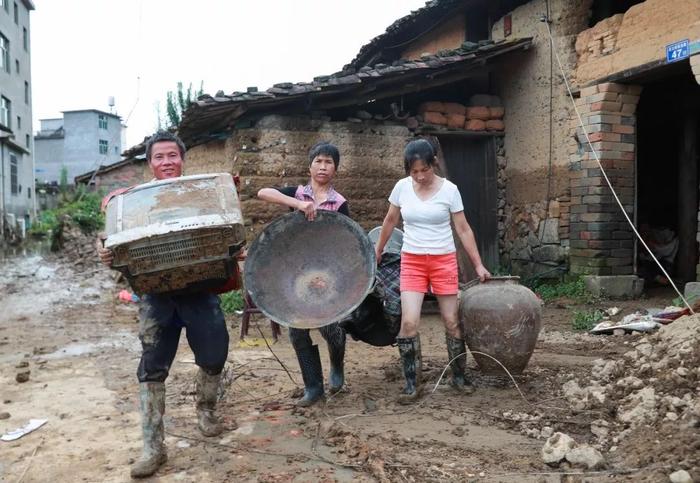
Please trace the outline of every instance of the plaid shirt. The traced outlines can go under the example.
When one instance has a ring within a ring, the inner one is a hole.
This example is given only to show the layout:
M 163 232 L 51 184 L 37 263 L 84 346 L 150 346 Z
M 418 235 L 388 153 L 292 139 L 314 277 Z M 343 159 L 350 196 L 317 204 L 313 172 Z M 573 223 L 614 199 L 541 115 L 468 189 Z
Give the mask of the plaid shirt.
M 341 195 L 331 186 L 328 192 L 326 200 L 317 205 L 314 197 L 312 188 L 310 184 L 305 186 L 299 185 L 295 193 L 294 197 L 299 200 L 304 201 L 309 201 L 314 202 L 318 209 L 333 211 L 338 211 L 340 208 L 347 200 Z

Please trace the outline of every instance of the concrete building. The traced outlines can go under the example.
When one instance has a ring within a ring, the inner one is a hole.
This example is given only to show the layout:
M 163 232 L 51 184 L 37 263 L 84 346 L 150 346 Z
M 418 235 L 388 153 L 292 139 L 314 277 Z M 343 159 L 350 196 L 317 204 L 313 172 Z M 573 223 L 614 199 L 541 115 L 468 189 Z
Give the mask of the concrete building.
M 35 148 L 36 176 L 38 182 L 43 183 L 59 182 L 62 168 L 67 168 L 68 183 L 72 183 L 75 176 L 94 170 L 102 166 L 110 165 L 121 160 L 123 126 L 118 115 L 94 109 L 65 111 L 62 118 L 40 120 L 40 129 L 34 137 Z
M 241 196 L 251 235 L 276 213 L 253 197 L 259 186 L 295 184 L 306 178 L 305 152 L 313 142 L 324 139 L 339 143 L 342 159 L 337 186 L 349 199 L 354 216 L 366 227 L 379 224 L 387 206 L 385 200 L 394 182 L 402 176 L 401 157 L 403 142 L 416 136 L 428 137 L 439 149 L 443 172 L 459 186 L 487 268 L 533 277 L 569 273 L 594 276 L 609 295 L 633 295 L 640 285 L 637 275 L 645 275 L 641 247 L 606 182 L 593 152 L 597 155 L 634 226 L 670 230 L 679 247 L 668 263 L 671 276 L 681 282 L 698 278 L 698 120 L 700 110 L 700 3 L 696 0 L 433 0 L 395 23 L 363 47 L 355 58 L 339 72 L 302 83 L 282 82 L 263 92 L 256 88 L 201 97 L 185 114 L 179 130 L 188 147 L 187 173 L 224 170 L 242 174 Z M 591 144 L 587 141 L 575 108 L 579 111 Z M 570 97 L 558 64 L 572 87 Z
M 13 239 L 21 235 L 35 213 L 34 170 L 32 135 L 30 12 L 36 8 L 31 0 L 0 0 L 0 241 L 8 238 Z

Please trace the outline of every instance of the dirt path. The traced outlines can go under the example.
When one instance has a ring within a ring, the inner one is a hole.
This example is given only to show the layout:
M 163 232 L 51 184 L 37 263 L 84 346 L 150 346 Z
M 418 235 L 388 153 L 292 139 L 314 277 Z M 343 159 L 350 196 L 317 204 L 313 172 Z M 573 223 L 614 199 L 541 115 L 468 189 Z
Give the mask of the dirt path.
M 220 414 L 229 426 L 234 418 L 240 427 L 217 438 L 201 438 L 196 429 L 193 398 L 196 367 L 184 337 L 167 384 L 166 426 L 169 461 L 152 481 L 560 481 L 560 475 L 542 463 L 543 428 L 548 426 L 584 441 L 590 438 L 590 422 L 596 414 L 572 414 L 561 397 L 561 384 L 588 371 L 594 359 L 626 351 L 627 338 L 596 338 L 567 331 L 569 311 L 555 307 L 546 309 L 543 334 L 527 371 L 517 382 L 531 405 L 524 401 L 509 382 L 476 376 L 477 393 L 470 397 L 454 395 L 444 384 L 414 407 L 399 406 L 393 401 L 401 385 L 396 348 L 379 349 L 349 340 L 346 362 L 347 389 L 321 405 L 304 411 L 293 408 L 291 394 L 302 383 L 295 357 L 285 336 L 271 348 L 289 370 L 289 376 L 271 354 L 255 329 L 244 343 L 238 340 L 238 318 L 231 318 L 231 343 Z M 129 464 L 141 452 L 135 371 L 139 355 L 135 305 L 119 304 L 113 300 L 118 289 L 105 269 L 76 275 L 70 268 L 36 257 L 5 260 L 1 268 L 0 287 L 3 302 L 0 314 L 0 413 L 9 412 L 9 419 L 0 420 L 0 433 L 23 425 L 31 418 L 48 418 L 47 425 L 15 442 L 0 442 L 0 477 L 1 481 L 128 481 Z M 432 389 L 446 362 L 443 333 L 436 316 L 428 316 L 422 331 L 426 379 Z M 23 364 L 31 371 L 29 381 L 20 384 L 14 379 Z M 268 325 L 261 322 L 266 338 L 270 338 Z M 326 352 L 322 346 L 324 369 L 328 368 Z M 611 479 L 600 474 L 599 481 Z

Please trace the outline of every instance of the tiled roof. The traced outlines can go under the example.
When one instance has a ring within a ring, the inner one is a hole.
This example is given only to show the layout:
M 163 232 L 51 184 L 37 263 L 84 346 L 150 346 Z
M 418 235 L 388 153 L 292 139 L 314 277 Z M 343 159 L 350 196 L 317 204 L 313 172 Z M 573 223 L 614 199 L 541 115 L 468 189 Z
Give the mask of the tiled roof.
M 441 51 L 436 55 L 427 55 L 418 60 L 398 60 L 390 64 L 379 64 L 357 68 L 350 67 L 331 75 L 317 77 L 311 82 L 293 83 L 289 82 L 279 83 L 264 91 L 259 91 L 255 86 L 244 91 L 236 91 L 227 95 L 221 90 L 214 96 L 204 94 L 185 111 L 178 133 L 189 147 L 203 141 L 197 138 L 230 130 L 237 119 L 255 112 L 270 112 L 284 107 L 299 113 L 324 107 L 324 102 L 333 100 L 333 107 L 358 105 L 380 97 L 382 89 L 391 89 L 392 95 L 397 95 L 397 89 L 407 88 L 408 81 L 422 81 L 448 72 L 457 76 L 469 77 L 474 67 L 481 67 L 492 58 L 514 50 L 526 50 L 532 45 L 531 37 L 495 43 L 489 40 L 477 43 L 465 42 L 458 49 Z M 299 107 L 298 100 L 304 103 Z
M 381 48 L 405 42 L 410 38 L 415 37 L 430 30 L 432 26 L 438 25 L 457 10 L 465 8 L 468 1 L 462 0 L 428 0 L 424 6 L 397 20 L 387 27 L 386 31 L 374 38 L 362 47 L 356 56 L 346 67 L 358 67 L 374 63 L 373 59 Z

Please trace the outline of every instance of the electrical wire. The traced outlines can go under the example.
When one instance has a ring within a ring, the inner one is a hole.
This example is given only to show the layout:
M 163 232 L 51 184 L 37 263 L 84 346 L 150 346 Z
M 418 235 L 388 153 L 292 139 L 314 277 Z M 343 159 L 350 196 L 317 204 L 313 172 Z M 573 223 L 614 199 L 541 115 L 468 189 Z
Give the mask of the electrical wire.
M 695 314 L 692 307 L 680 291 L 670 276 L 641 236 L 625 210 L 603 167 L 597 152 L 594 148 L 589 138 L 588 132 L 578 109 L 568 80 L 560 60 L 557 50 L 552 49 L 567 90 L 570 99 L 577 116 L 578 120 L 586 141 L 590 148 L 602 174 L 616 201 L 621 211 L 632 230 L 634 234 L 669 281 L 671 285 L 685 305 L 689 310 L 691 314 Z M 546 28 L 552 47 L 554 43 L 549 21 L 549 16 L 543 19 Z

